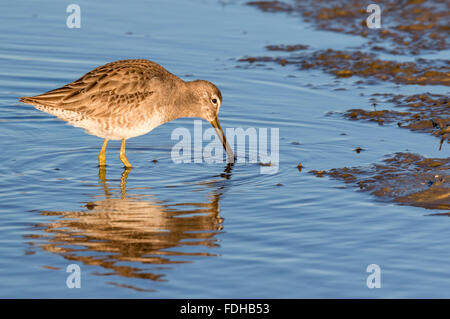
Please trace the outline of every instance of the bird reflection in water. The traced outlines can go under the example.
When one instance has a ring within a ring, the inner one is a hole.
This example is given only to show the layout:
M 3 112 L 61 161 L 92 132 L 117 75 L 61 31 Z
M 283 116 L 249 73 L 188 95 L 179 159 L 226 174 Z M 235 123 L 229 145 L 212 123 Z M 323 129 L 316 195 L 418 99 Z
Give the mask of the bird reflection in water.
M 184 188 L 179 197 L 183 202 L 171 204 L 156 200 L 154 195 L 134 194 L 140 189 L 133 189 L 131 194 L 127 194 L 126 182 L 131 169 L 125 169 L 121 176 L 120 191 L 107 180 L 105 168 L 101 167 L 99 173 L 99 184 L 104 192 L 99 199 L 89 202 L 79 211 L 39 211 L 46 216 L 59 217 L 50 223 L 38 224 L 36 228 L 47 234 L 39 236 L 40 240 L 33 236 L 42 249 L 62 256 L 68 260 L 101 267 L 107 271 L 97 275 L 116 275 L 131 278 L 138 278 L 159 281 L 165 280 L 162 270 L 167 269 L 167 265 L 192 261 L 192 256 L 215 256 L 204 247 L 218 247 L 216 236 L 222 229 L 223 220 L 219 214 L 219 201 L 225 189 L 226 182 L 231 176 L 232 164 L 228 164 L 223 173 L 199 184 L 207 191 L 208 195 L 204 202 L 188 202 L 189 194 Z M 112 282 L 111 284 L 140 290 L 144 289 Z

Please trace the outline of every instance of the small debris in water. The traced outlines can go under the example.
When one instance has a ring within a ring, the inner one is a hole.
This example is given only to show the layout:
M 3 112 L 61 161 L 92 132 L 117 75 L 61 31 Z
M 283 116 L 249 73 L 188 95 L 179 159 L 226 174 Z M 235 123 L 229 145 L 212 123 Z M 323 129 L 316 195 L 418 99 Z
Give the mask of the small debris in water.
M 84 206 L 90 210 L 94 209 L 94 208 L 98 205 L 92 202 L 89 202 Z
M 293 11 L 293 7 L 289 4 L 275 0 L 273 1 L 252 1 L 245 3 L 248 5 L 252 6 L 256 6 L 263 11 L 268 12 L 291 12 Z
M 290 52 L 300 50 L 305 50 L 309 48 L 309 46 L 307 45 L 269 45 L 265 48 L 271 51 L 283 51 Z
M 321 170 L 317 171 L 318 170 L 313 170 L 309 172 L 316 175 L 316 177 L 317 177 L 321 178 L 325 172 L 326 171 Z
M 62 268 L 53 266 L 45 265 L 43 266 L 42 267 L 42 268 L 50 270 L 59 270 Z
M 272 166 L 272 163 L 270 162 L 266 163 L 261 162 L 257 163 L 261 166 Z

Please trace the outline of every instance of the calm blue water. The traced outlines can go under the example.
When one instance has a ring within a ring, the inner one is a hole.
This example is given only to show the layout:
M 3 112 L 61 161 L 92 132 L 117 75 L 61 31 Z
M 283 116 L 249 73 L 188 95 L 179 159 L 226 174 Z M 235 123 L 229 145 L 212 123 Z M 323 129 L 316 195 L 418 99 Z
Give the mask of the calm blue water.
M 103 297 L 171 298 L 259 297 L 266 298 L 326 297 L 450 297 L 450 219 L 427 214 L 442 212 L 381 202 L 340 182 L 310 175 L 307 170 L 372 164 L 395 152 L 408 151 L 432 157 L 449 156 L 447 145 L 438 153 L 438 139 L 389 126 L 381 128 L 373 124 L 347 121 L 336 116 L 326 116 L 327 112 L 370 107 L 369 95 L 375 92 L 413 94 L 420 92 L 449 93 L 446 87 L 400 86 L 388 83 L 357 88 L 353 79 L 338 80 L 319 71 L 299 72 L 290 67 L 241 69 L 237 60 L 246 55 L 267 55 L 264 45 L 302 43 L 317 49 L 343 49 L 364 44 L 364 38 L 316 31 L 298 18 L 261 12 L 240 2 L 194 1 L 128 1 L 126 6 L 118 0 L 101 5 L 81 0 L 82 29 L 67 29 L 66 3 L 52 0 L 43 2 L 17 1 L 0 4 L 0 216 L 0 297 Z M 97 157 L 102 141 L 18 101 L 18 96 L 38 94 L 70 82 L 98 65 L 124 58 L 146 58 L 156 61 L 184 79 L 207 79 L 217 84 L 225 98 L 220 115 L 222 127 L 280 128 L 280 165 L 277 174 L 261 174 L 258 164 L 236 164 L 230 172 L 224 164 L 174 164 L 171 159 L 171 132 L 180 126 L 193 131 L 193 119 L 181 119 L 159 127 L 149 134 L 127 141 L 127 155 L 135 168 L 125 173 L 118 158 L 119 142 L 111 142 L 107 152 L 106 180 L 98 177 Z M 368 264 L 379 264 L 382 272 L 381 289 L 367 289 Z M 77 263 L 81 269 L 81 289 L 68 289 L 66 266 Z M 358 146 L 367 150 L 358 155 L 352 150 Z M 301 173 L 296 169 L 299 161 L 305 166 Z

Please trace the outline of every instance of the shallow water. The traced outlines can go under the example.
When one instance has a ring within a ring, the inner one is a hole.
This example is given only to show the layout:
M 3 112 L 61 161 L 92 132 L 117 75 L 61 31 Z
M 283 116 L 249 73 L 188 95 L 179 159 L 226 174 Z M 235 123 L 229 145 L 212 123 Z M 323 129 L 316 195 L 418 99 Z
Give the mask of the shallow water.
M 370 106 L 368 96 L 375 92 L 411 94 L 426 92 L 448 94 L 447 88 L 440 86 L 402 86 L 386 83 L 356 88 L 349 79 L 338 80 L 319 71 L 299 72 L 290 67 L 256 68 L 243 69 L 237 60 L 245 55 L 268 55 L 263 46 L 276 43 L 303 43 L 318 49 L 343 49 L 364 44 L 364 38 L 315 30 L 295 17 L 263 13 L 236 1 L 151 1 L 111 2 L 106 6 L 78 0 L 82 13 L 82 29 L 67 29 L 66 24 L 66 5 L 54 0 L 43 3 L 17 2 L 1 5 L 0 16 L 0 160 L 3 165 L 0 175 L 0 297 L 144 297 L 148 298 L 283 297 L 450 297 L 450 277 L 446 268 L 450 262 L 449 219 L 428 214 L 443 212 L 382 202 L 337 181 L 308 175 L 307 170 L 372 164 L 395 152 L 407 151 L 431 157 L 448 157 L 448 146 L 439 152 L 437 138 L 388 126 L 382 129 L 371 123 L 356 123 L 326 113 Z M 107 152 L 106 179 L 99 178 L 97 157 L 102 141 L 16 100 L 20 96 L 38 94 L 72 81 L 98 65 L 123 58 L 146 58 L 156 61 L 184 79 L 207 79 L 217 84 L 225 99 L 220 115 L 222 127 L 280 128 L 280 164 L 277 174 L 261 174 L 258 164 L 236 164 L 231 169 L 224 164 L 174 164 L 171 159 L 171 132 L 179 126 L 193 130 L 193 119 L 181 119 L 159 127 L 149 134 L 127 141 L 127 155 L 135 168 L 125 172 L 118 158 L 119 143 L 111 143 Z M 382 289 L 367 289 L 366 266 L 377 263 L 382 268 Z M 82 289 L 68 289 L 66 266 L 74 263 L 80 265 L 82 273 Z M 357 154 L 352 150 L 361 146 L 365 151 Z M 296 167 L 300 161 L 304 167 L 300 173 Z

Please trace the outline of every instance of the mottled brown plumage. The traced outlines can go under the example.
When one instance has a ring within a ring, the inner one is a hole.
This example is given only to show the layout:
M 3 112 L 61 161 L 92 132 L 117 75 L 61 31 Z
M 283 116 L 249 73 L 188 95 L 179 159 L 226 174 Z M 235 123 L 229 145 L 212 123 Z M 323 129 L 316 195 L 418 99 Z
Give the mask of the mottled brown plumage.
M 56 116 L 74 126 L 84 128 L 88 133 L 106 139 L 99 157 L 99 164 L 104 166 L 104 150 L 109 139 L 117 140 L 121 139 L 123 151 L 120 157 L 126 166 L 130 166 L 125 156 L 125 140 L 134 137 L 145 134 L 162 124 L 181 117 L 199 117 L 208 120 L 216 129 L 228 154 L 232 154 L 231 150 L 227 144 L 217 118 L 222 101 L 221 91 L 213 84 L 207 81 L 199 80 L 187 82 L 177 77 L 158 64 L 144 59 L 115 61 L 96 68 L 87 73 L 77 80 L 62 87 L 33 97 L 21 97 L 20 101 L 30 104 L 43 111 Z

